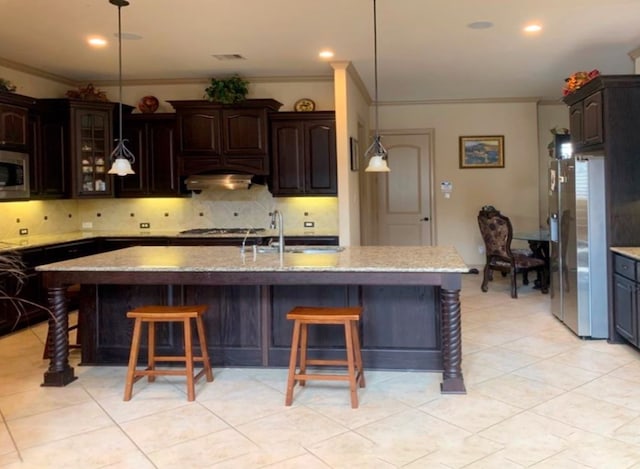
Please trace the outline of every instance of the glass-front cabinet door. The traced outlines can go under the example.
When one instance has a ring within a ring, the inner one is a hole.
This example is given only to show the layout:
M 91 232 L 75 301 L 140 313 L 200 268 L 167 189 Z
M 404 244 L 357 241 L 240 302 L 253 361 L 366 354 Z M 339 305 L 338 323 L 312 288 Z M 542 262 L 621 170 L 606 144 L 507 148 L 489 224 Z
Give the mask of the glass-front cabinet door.
M 74 176 L 74 192 L 76 196 L 85 197 L 113 196 L 111 176 L 107 174 L 109 167 L 109 161 L 112 144 L 112 132 L 111 128 L 112 116 L 112 104 L 99 104 L 96 108 L 85 108 L 79 107 L 74 109 L 73 130 L 75 143 L 74 156 L 75 161 Z

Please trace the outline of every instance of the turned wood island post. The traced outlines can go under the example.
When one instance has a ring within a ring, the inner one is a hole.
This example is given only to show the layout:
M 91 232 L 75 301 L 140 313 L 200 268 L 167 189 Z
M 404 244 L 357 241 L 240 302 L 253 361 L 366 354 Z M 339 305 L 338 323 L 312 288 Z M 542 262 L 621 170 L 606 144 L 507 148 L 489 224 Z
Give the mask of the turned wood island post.
M 360 305 L 365 309 L 361 326 L 363 356 L 366 368 L 442 371 L 441 393 L 465 393 L 461 364 L 461 321 L 460 292 L 462 275 L 469 270 L 453 247 L 396 247 L 382 246 L 348 247 L 333 253 L 285 253 L 282 258 L 276 253 L 241 254 L 239 247 L 197 246 L 139 246 L 40 266 L 55 319 L 54 351 L 43 385 L 64 386 L 76 378 L 69 363 L 64 290 L 68 284 L 81 283 L 84 293 L 80 313 L 83 317 L 82 364 L 126 364 L 131 326 L 126 318 L 126 311 L 142 304 L 180 304 L 193 301 L 209 304 L 211 313 L 206 323 L 208 347 L 214 366 L 287 366 L 292 329 L 283 316 L 290 307 L 297 304 L 336 306 Z M 309 338 L 315 353 L 329 357 L 337 353 L 342 344 L 329 335 Z M 171 330 L 165 330 L 163 346 L 169 348 L 182 346 Z

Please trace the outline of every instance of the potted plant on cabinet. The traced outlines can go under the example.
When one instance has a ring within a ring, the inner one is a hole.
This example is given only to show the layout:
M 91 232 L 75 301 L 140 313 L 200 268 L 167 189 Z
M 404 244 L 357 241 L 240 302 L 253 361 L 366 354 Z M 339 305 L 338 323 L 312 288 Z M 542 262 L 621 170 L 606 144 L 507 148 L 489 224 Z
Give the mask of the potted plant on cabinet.
M 225 79 L 221 79 L 211 78 L 210 85 L 205 90 L 205 98 L 212 102 L 224 104 L 233 104 L 241 102 L 245 100 L 248 93 L 248 82 L 236 74 L 229 78 Z

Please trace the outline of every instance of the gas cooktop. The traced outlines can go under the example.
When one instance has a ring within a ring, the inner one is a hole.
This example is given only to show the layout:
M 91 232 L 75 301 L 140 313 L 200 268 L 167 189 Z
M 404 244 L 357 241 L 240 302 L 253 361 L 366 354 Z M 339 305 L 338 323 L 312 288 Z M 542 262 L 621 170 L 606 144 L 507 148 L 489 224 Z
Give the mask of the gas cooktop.
M 196 228 L 194 229 L 190 229 L 179 232 L 180 235 L 210 235 L 233 234 L 240 234 L 244 235 L 249 234 L 255 234 L 260 233 L 265 231 L 265 228 Z

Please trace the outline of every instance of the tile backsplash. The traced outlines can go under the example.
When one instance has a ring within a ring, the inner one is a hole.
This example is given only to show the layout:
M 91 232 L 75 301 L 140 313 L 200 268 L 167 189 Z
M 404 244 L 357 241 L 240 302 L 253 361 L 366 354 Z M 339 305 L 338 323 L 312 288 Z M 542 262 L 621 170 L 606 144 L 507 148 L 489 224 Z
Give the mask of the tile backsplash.
M 140 229 L 140 223 L 149 223 L 150 231 L 167 230 L 178 230 L 202 227 L 242 227 L 269 228 L 270 212 L 276 208 L 283 213 L 285 233 L 338 234 L 338 205 L 336 197 L 304 197 L 274 198 L 265 186 L 255 185 L 248 190 L 227 191 L 223 190 L 204 191 L 189 198 L 154 198 L 66 200 L 11 202 L 0 203 L 0 239 L 19 237 L 20 229 L 27 228 L 29 235 L 53 234 L 77 231 L 147 231 Z M 314 228 L 304 228 L 304 221 L 313 221 Z

